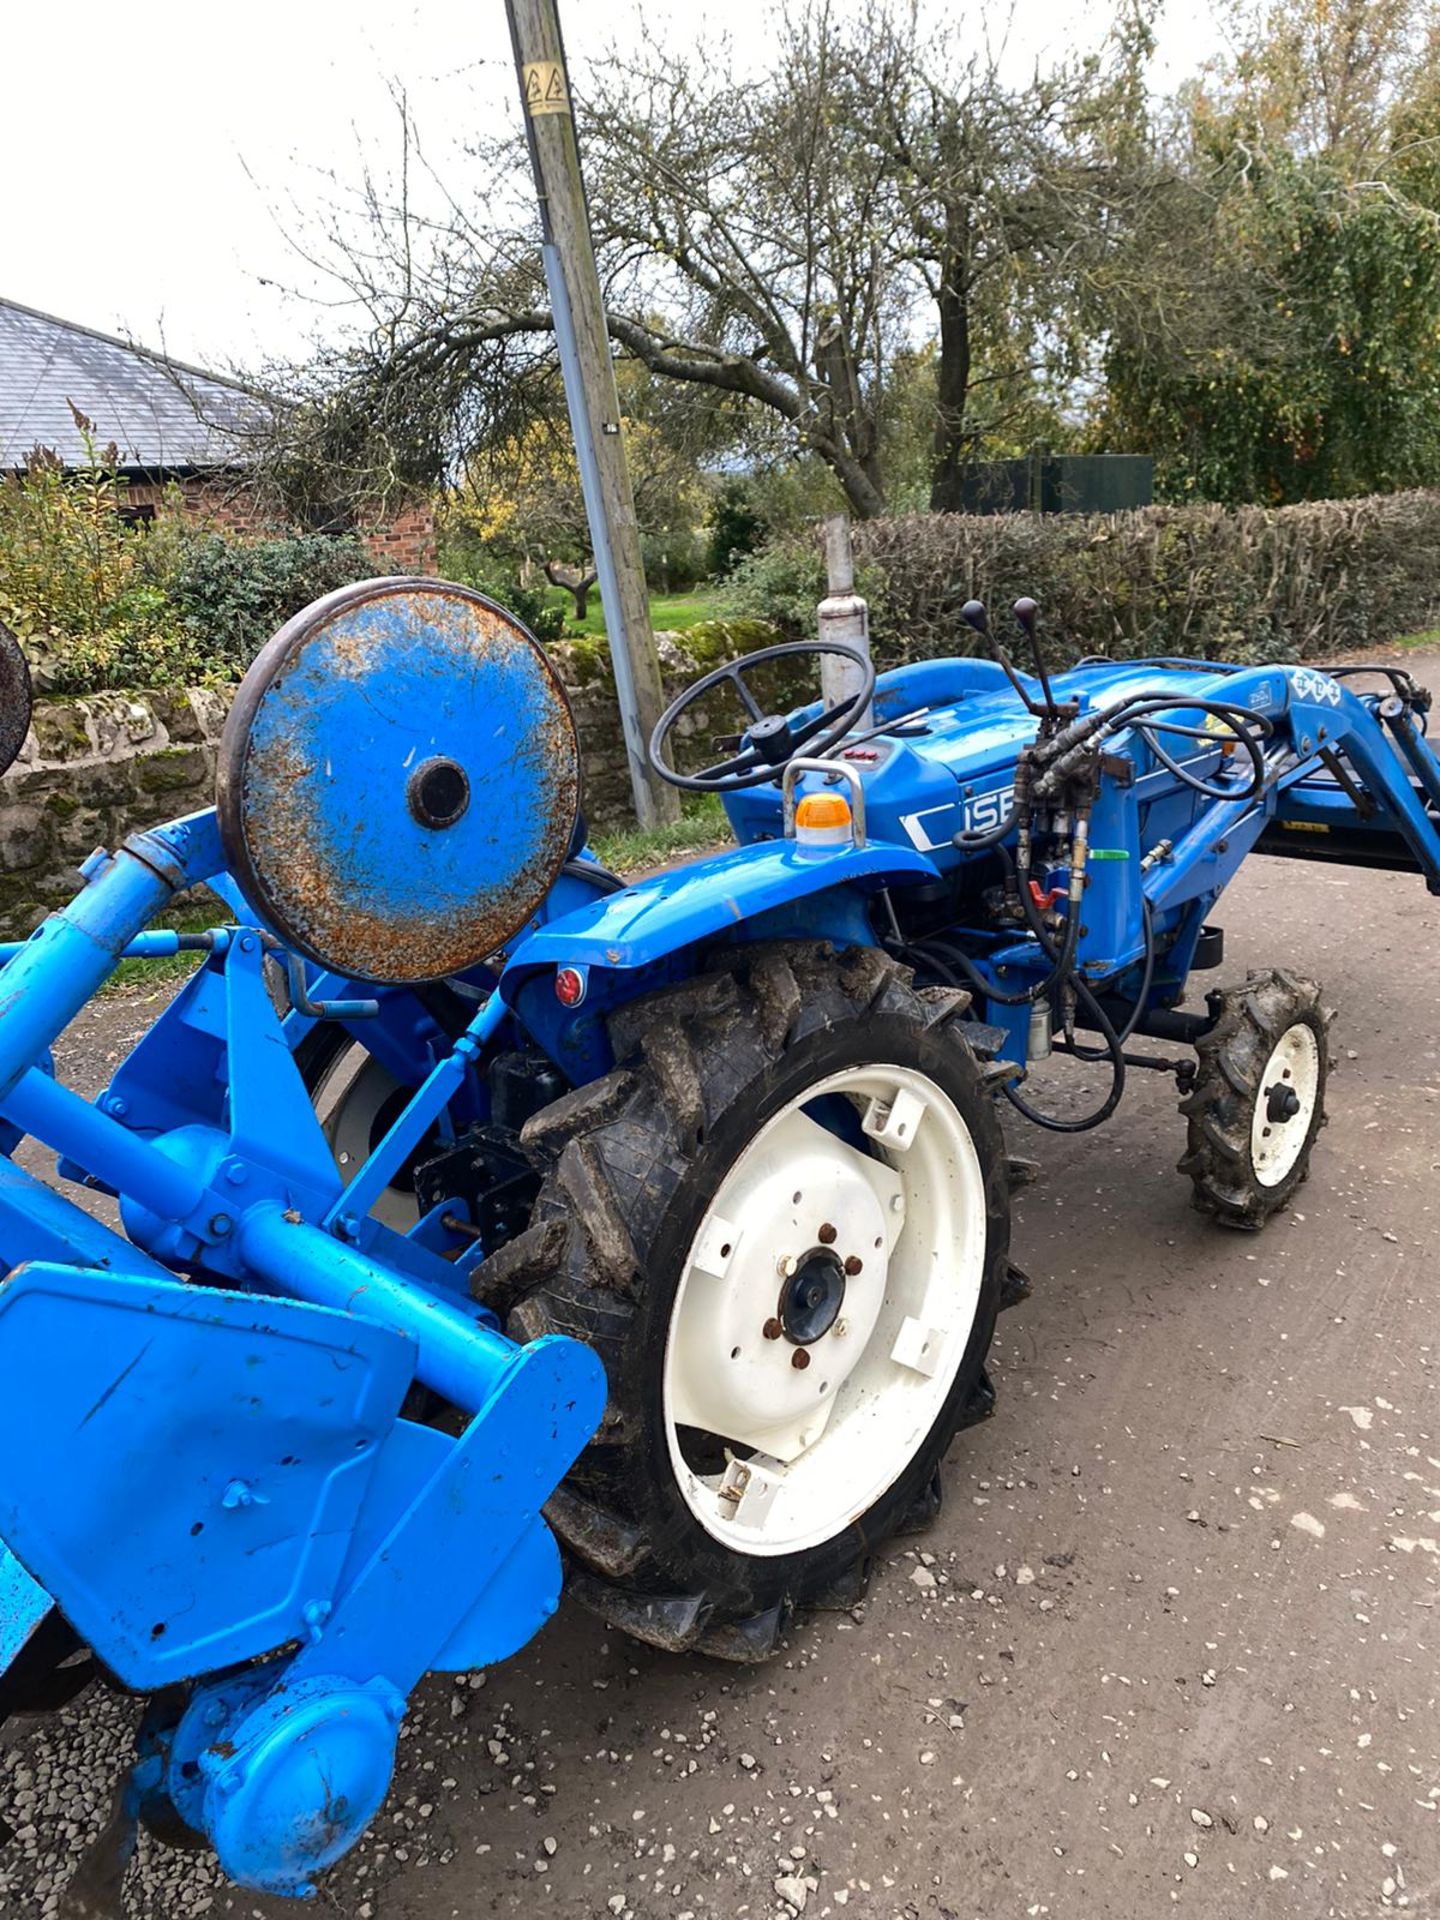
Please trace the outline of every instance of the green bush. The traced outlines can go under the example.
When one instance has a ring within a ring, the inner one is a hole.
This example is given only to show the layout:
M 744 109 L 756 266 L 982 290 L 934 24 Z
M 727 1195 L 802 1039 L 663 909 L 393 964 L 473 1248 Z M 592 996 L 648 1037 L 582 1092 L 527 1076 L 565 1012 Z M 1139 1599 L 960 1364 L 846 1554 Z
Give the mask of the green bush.
M 817 605 L 826 593 L 826 573 L 818 527 L 803 532 L 772 537 L 761 549 L 738 560 L 716 596 L 727 614 L 768 622 L 783 630 L 783 637 L 814 637 Z M 872 628 L 879 622 L 887 591 L 883 569 L 872 563 L 857 566 L 857 588 L 870 603 Z
M 243 541 L 227 538 L 166 510 L 149 528 L 126 524 L 126 482 L 115 470 L 115 449 L 97 450 L 91 443 L 87 468 L 69 473 L 52 453 L 36 452 L 23 473 L 0 482 L 0 617 L 21 637 L 41 689 L 60 694 L 236 679 L 272 632 L 309 602 L 338 586 L 373 575 L 376 563 L 361 540 L 316 535 Z M 76 415 L 89 443 L 89 425 Z
M 1440 544 L 1440 491 L 1424 490 L 1278 508 L 1158 507 L 1110 516 L 910 515 L 874 519 L 854 527 L 860 589 L 869 600 L 877 656 L 883 664 L 975 649 L 975 641 L 958 617 L 961 603 L 973 596 L 989 605 L 997 633 L 1008 631 L 1008 607 L 1022 594 L 1039 601 L 1047 640 L 1057 663 L 1094 652 L 1120 657 L 1175 653 L 1250 660 L 1320 657 L 1388 643 L 1440 619 L 1440 582 L 1432 559 Z M 738 566 L 727 589 L 734 609 L 773 620 L 791 634 L 811 634 L 825 581 L 818 532 L 774 542 Z
M 752 490 L 742 476 L 731 476 L 720 483 L 714 494 L 709 524 L 710 533 L 709 570 L 716 578 L 730 573 L 737 564 L 757 549 L 765 533 L 765 522 L 754 501 Z
M 56 456 L 37 450 L 24 472 L 0 480 L 0 617 L 21 637 L 40 688 L 64 693 L 124 684 L 140 660 L 149 654 L 184 651 L 186 638 L 177 632 L 163 596 L 146 581 L 142 569 L 143 541 L 121 518 L 124 484 L 92 445 L 87 469 L 68 474 Z
M 182 531 L 163 561 L 157 582 L 203 662 L 214 671 L 234 678 L 243 672 L 260 647 L 295 613 L 331 590 L 374 575 L 377 564 L 365 544 L 354 536 L 301 535 L 239 542 L 219 534 Z
M 565 631 L 565 609 L 547 603 L 545 581 L 529 587 L 521 582 L 516 564 L 494 554 L 455 514 L 442 512 L 437 520 L 438 544 L 437 571 L 441 577 L 472 587 L 511 611 L 543 644 L 561 640 Z
M 150 629 L 142 625 L 131 628 L 113 626 L 95 634 L 75 636 L 34 629 L 22 640 L 37 689 L 56 695 L 76 696 L 112 689 L 155 689 L 206 684 L 233 677 L 217 673 L 211 660 L 191 636 L 172 627 Z
M 708 569 L 708 544 L 700 532 L 684 528 L 671 529 L 666 532 L 642 534 L 642 559 L 650 591 L 666 596 L 689 591 L 706 576 Z

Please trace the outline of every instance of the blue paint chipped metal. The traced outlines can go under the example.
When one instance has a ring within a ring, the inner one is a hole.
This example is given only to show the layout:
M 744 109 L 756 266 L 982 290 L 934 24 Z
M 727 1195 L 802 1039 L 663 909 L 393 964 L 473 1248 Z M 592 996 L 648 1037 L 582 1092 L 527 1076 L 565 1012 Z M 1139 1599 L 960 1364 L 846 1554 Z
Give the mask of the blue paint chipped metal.
M 231 713 L 220 753 L 219 814 L 235 874 L 275 928 L 302 952 L 354 978 L 385 982 L 441 977 L 473 965 L 500 946 L 542 901 L 571 848 L 578 808 L 578 751 L 573 721 L 556 672 L 526 630 L 481 595 L 450 583 L 400 579 L 340 590 L 300 614 L 261 652 Z
M 126 1807 L 191 1829 L 243 1887 L 300 1895 L 357 1841 L 388 1791 L 405 1703 L 427 1671 L 463 1671 L 508 1657 L 538 1631 L 560 1602 L 562 1558 L 544 1510 L 606 1413 L 606 1379 L 590 1347 L 527 1323 L 524 1288 L 548 1278 L 553 1215 L 531 1215 L 547 1145 L 534 1117 L 594 1085 L 600 1105 L 628 1085 L 627 1020 L 645 997 L 704 985 L 738 950 L 849 954 L 858 993 L 877 950 L 904 960 L 925 989 L 967 986 L 973 1048 L 1022 1070 L 1040 1033 L 1034 1007 L 1059 942 L 1075 963 L 1066 984 L 1132 1008 L 1135 1033 L 1168 1034 L 1218 895 L 1251 851 L 1368 861 L 1418 873 L 1440 893 L 1440 767 L 1423 732 L 1430 698 L 1401 672 L 1369 691 L 1343 672 L 1171 662 L 1088 663 L 1053 680 L 1054 712 L 1037 725 L 1041 685 L 975 659 L 917 663 L 878 679 L 874 735 L 835 745 L 847 770 L 793 768 L 805 791 L 861 782 L 865 835 L 802 855 L 789 836 L 780 772 L 725 798 L 739 847 L 626 887 L 574 844 L 578 791 L 574 729 L 554 672 L 522 628 L 477 595 L 438 582 L 384 581 L 342 591 L 292 621 L 251 669 L 226 737 L 219 808 L 150 831 L 88 864 L 84 888 L 30 940 L 0 948 L 0 1716 L 104 1671 L 155 1699 Z M 51 1046 L 120 960 L 175 952 L 182 938 L 148 926 L 179 891 L 208 881 L 235 923 L 190 937 L 198 965 L 93 1102 L 55 1079 Z M 119 1199 L 119 1229 L 15 1163 L 25 1139 L 54 1149 L 60 1182 Z M 325 1111 L 333 1073 L 369 1090 L 348 1133 Z M 571 1521 L 587 1564 L 614 1564 L 634 1546 Z M 664 1082 L 698 1137 L 705 1123 L 677 1053 Z M 701 1635 L 709 1600 L 641 1595 Z M 804 1009 L 777 990 L 764 1015 L 777 1032 L 805 1031 Z M 868 1112 L 846 1151 L 885 1136 L 889 1118 Z M 933 992 L 930 1018 L 964 1013 L 961 995 Z M 623 1242 L 628 1223 L 595 1208 L 594 1230 Z M 591 1168 L 577 1155 L 570 1192 L 584 1205 Z
M 52 1609 L 51 1597 L 4 1544 L 0 1542 L 0 1674 L 10 1668 Z

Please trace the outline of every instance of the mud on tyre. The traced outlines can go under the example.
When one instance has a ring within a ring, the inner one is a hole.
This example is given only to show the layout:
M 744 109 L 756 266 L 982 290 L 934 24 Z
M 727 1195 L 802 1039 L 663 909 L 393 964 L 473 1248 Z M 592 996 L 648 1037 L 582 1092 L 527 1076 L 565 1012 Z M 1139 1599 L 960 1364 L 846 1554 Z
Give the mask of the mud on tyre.
M 1187 1150 L 1178 1167 L 1194 1181 L 1194 1204 L 1227 1226 L 1255 1231 L 1284 1206 L 1308 1176 L 1311 1152 L 1325 1119 L 1324 1102 L 1329 1069 L 1328 1030 L 1332 1016 L 1323 1006 L 1316 982 L 1281 970 L 1253 971 L 1242 986 L 1213 992 L 1207 998 L 1214 1024 L 1197 1042 L 1198 1075 L 1180 1107 L 1188 1122 Z
M 965 1041 L 961 993 L 912 989 L 905 972 L 874 950 L 789 945 L 752 950 L 722 971 L 630 1005 L 611 1019 L 616 1069 L 533 1116 L 522 1139 L 545 1173 L 530 1228 L 479 1270 L 477 1291 L 512 1302 L 508 1330 L 522 1341 L 560 1332 L 592 1343 L 606 1366 L 611 1395 L 602 1428 L 546 1511 L 571 1559 L 571 1589 L 613 1623 L 658 1646 L 762 1659 L 794 1606 L 858 1598 L 875 1547 L 938 1506 L 938 1466 L 955 1432 L 994 1404 L 984 1366 L 1006 1266 L 1009 1231 L 1005 1153 L 984 1068 Z

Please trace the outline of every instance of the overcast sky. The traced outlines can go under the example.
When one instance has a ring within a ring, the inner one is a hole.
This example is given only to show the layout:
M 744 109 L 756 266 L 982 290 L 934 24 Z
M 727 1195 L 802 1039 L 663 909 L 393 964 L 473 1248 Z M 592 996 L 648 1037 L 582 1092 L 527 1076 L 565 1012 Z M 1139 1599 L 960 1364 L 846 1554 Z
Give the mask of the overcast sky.
M 250 0 L 225 10 L 163 0 L 125 9 L 108 0 L 12 0 L 5 22 L 7 176 L 0 225 L 0 296 L 166 348 L 179 357 L 220 369 L 299 352 L 317 326 L 336 329 L 343 319 L 281 289 L 328 292 L 287 243 L 285 228 L 308 224 L 333 197 L 326 172 L 354 181 L 363 150 L 381 165 L 395 149 L 392 83 L 406 88 L 433 161 L 440 167 L 467 133 L 513 113 L 514 82 L 502 0 Z M 762 60 L 775 15 L 773 0 L 727 0 L 722 8 L 657 0 L 645 14 L 673 40 L 693 39 L 701 22 L 733 33 L 740 60 Z M 1082 0 L 1016 0 L 1008 40 L 1015 60 L 1094 38 L 1099 15 Z M 1211 52 L 1217 36 L 1204 0 L 1167 0 L 1156 81 L 1170 86 Z M 633 0 L 561 0 L 571 66 L 577 70 L 608 42 L 635 38 Z M 1002 31 L 1003 6 L 974 15 Z

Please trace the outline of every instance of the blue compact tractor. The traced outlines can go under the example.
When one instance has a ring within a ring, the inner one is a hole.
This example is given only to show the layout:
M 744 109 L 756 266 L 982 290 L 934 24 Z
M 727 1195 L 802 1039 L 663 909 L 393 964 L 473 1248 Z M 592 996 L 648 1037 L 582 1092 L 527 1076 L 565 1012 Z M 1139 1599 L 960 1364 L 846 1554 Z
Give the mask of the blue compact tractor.
M 300 614 L 260 654 L 238 694 L 222 745 L 217 806 L 93 855 L 75 899 L 0 960 L 0 1713 L 59 1705 L 92 1678 L 148 1698 L 117 1845 L 140 1823 L 210 1847 L 241 1886 L 300 1894 L 358 1839 L 386 1795 L 406 1700 L 426 1671 L 479 1668 L 522 1647 L 570 1591 L 655 1646 L 751 1662 L 770 1653 L 794 1608 L 857 1597 L 878 1544 L 935 1512 L 944 1452 L 994 1401 L 985 1363 L 997 1312 L 1025 1289 L 1008 1256 L 1009 1161 L 996 1103 L 1066 1133 L 1100 1125 L 1137 1068 L 1161 1066 L 1178 1078 L 1195 1200 L 1227 1227 L 1259 1229 L 1304 1180 L 1325 1107 L 1328 1016 L 1315 983 L 1276 968 L 1182 1006 L 1192 974 L 1222 961 L 1214 903 L 1252 852 L 1410 869 L 1440 893 L 1440 766 L 1423 734 L 1431 698 L 1402 671 L 1091 659 L 1060 675 L 1017 669 L 1001 647 L 876 674 L 863 654 L 824 642 L 772 647 L 701 678 L 662 717 L 650 753 L 667 779 L 723 797 L 737 847 L 627 886 L 586 850 L 575 725 L 544 652 L 503 610 L 457 585 L 396 578 L 343 589 Z M 57 1078 L 51 1047 L 122 959 L 194 949 L 200 964 L 93 1101 Z M 208 884 L 230 917 L 201 936 L 150 927 L 179 893 Z M 1091 1063 L 1104 1095 L 1045 1101 L 1030 1070 L 1052 1054 Z M 12 754 L 25 728 L 23 666 L 0 652 L 0 741 Z M 796 685 L 821 665 L 826 693 L 797 705 Z

